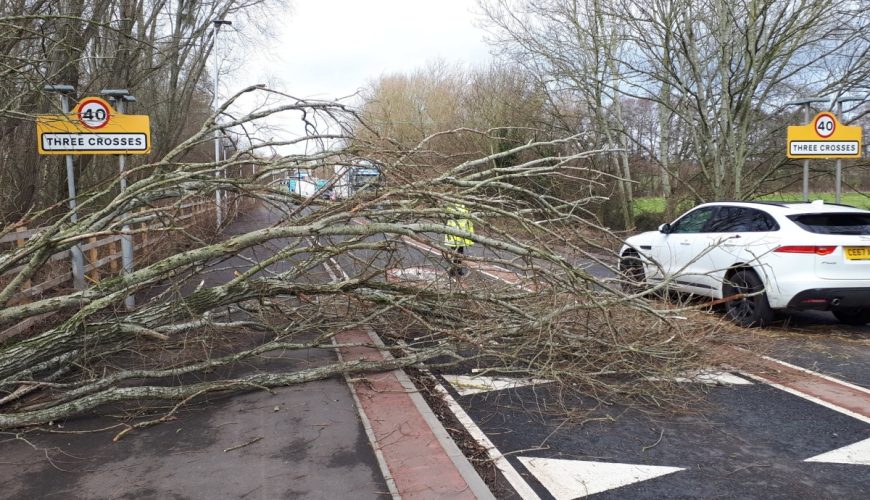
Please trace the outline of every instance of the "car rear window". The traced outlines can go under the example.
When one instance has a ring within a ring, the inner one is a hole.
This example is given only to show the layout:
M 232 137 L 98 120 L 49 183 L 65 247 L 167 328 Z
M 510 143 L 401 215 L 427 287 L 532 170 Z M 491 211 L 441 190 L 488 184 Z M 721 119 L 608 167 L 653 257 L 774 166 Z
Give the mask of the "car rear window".
M 788 217 L 802 228 L 810 232 L 820 234 L 849 235 L 870 235 L 870 214 L 860 213 L 822 213 L 820 214 L 810 214 L 792 215 Z

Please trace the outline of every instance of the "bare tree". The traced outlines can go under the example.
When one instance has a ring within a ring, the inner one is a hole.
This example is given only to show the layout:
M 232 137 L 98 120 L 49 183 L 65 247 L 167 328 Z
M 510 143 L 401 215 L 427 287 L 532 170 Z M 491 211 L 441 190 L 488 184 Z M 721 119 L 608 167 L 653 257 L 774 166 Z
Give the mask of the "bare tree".
M 628 396 L 666 402 L 681 394 L 668 384 L 648 381 L 699 364 L 705 333 L 641 300 L 641 295 L 624 295 L 617 281 L 593 277 L 585 266 L 607 250 L 585 234 L 599 230 L 580 199 L 568 201 L 536 193 L 513 181 L 518 178 L 588 177 L 588 169 L 576 167 L 577 161 L 600 153 L 591 151 L 540 157 L 508 166 L 498 166 L 496 159 L 536 148 L 563 151 L 562 143 L 576 144 L 576 137 L 521 145 L 509 150 L 455 163 L 439 174 L 416 179 L 403 170 L 429 158 L 427 143 L 449 131 L 426 137 L 412 149 L 381 154 L 388 174 L 407 179 L 374 193 L 366 191 L 344 202 L 296 198 L 271 181 L 302 159 L 310 166 L 334 164 L 344 152 L 332 150 L 265 160 L 239 151 L 221 167 L 256 161 L 256 176 L 213 178 L 214 163 L 179 163 L 175 160 L 214 132 L 215 117 L 155 164 L 141 167 L 152 173 L 77 221 L 60 220 L 20 247 L 0 252 L 0 273 L 19 269 L 0 291 L 0 326 L 50 312 L 52 319 L 38 334 L 10 339 L 0 346 L 0 429 L 37 425 L 95 409 L 110 402 L 165 398 L 182 404 L 210 392 L 260 389 L 304 382 L 339 374 L 389 369 L 437 359 L 439 363 L 480 360 L 492 371 L 543 376 L 563 383 L 566 392 L 577 391 L 608 399 Z M 11 301 L 22 285 L 48 263 L 51 255 L 93 235 L 114 234 L 142 207 L 179 245 L 178 250 L 128 274 L 110 278 L 81 291 L 65 292 L 15 306 Z M 331 340 L 338 332 L 363 325 L 375 327 L 401 354 L 393 360 L 374 363 L 333 362 L 289 372 L 255 371 L 192 383 L 178 382 L 227 366 L 254 366 L 248 362 L 266 351 L 335 348 Z M 218 188 L 243 194 L 279 216 L 273 225 L 211 243 L 197 238 L 177 224 L 171 202 L 209 194 Z M 319 114 L 322 123 L 340 121 L 327 130 L 355 130 L 355 114 L 339 103 L 292 101 L 224 124 L 234 128 L 276 112 L 302 113 L 310 125 Z M 507 283 L 471 279 L 461 284 L 447 277 L 450 256 L 438 249 L 445 233 L 472 239 L 482 251 L 466 258 L 470 266 L 512 277 Z M 471 235 L 446 223 L 443 205 L 449 202 L 465 203 L 479 231 Z M 321 133 L 309 126 L 307 136 L 289 142 L 356 141 L 346 133 Z M 434 277 L 426 281 L 400 278 L 405 267 L 429 268 Z M 132 312 L 123 312 L 123 298 L 132 293 L 151 296 Z M 222 279 L 206 280 L 203 274 L 229 266 Z M 130 423 L 127 429 L 162 422 L 166 416 Z
M 566 0 L 539 1 L 511 0 L 482 0 L 482 12 L 494 32 L 494 42 L 513 58 L 541 76 L 553 93 L 569 89 L 598 113 L 604 113 L 610 126 L 602 129 L 624 137 L 622 100 L 627 97 L 651 100 L 659 106 L 658 160 L 665 174 L 662 184 L 666 190 L 676 180 L 697 199 L 744 198 L 757 190 L 785 160 L 781 152 L 772 170 L 767 163 L 755 163 L 771 140 L 756 133 L 758 124 L 771 117 L 796 95 L 842 93 L 860 89 L 868 64 L 867 17 L 856 2 L 780 1 L 671 0 L 610 2 Z M 684 176 L 676 175 L 682 163 L 696 164 L 704 182 L 687 183 Z M 780 135 L 782 122 L 766 130 Z M 625 143 L 604 134 L 604 139 L 625 147 Z M 631 180 L 624 168 L 613 173 Z M 627 182 L 623 191 L 629 197 Z
M 104 88 L 126 88 L 138 98 L 138 103 L 126 112 L 151 115 L 153 128 L 154 158 L 162 157 L 182 140 L 195 132 L 210 113 L 211 91 L 206 66 L 213 48 L 212 20 L 234 15 L 240 21 L 249 21 L 261 10 L 269 7 L 268 0 L 222 0 L 218 1 L 114 0 L 49 2 L 40 0 L 2 0 L 0 4 L 0 44 L 4 49 L 0 58 L 3 64 L 0 94 L 4 100 L 0 110 L 0 127 L 3 131 L 0 147 L 0 221 L 10 222 L 30 210 L 52 206 L 67 197 L 64 169 L 58 167 L 58 157 L 43 158 L 37 157 L 33 124 L 36 115 L 42 113 L 61 113 L 57 98 L 42 91 L 46 84 L 68 84 L 75 88 L 74 99 L 97 94 Z M 76 159 L 77 180 L 84 190 L 100 186 L 117 176 L 114 159 L 82 156 Z M 132 158 L 133 165 L 148 159 Z M 195 148 L 185 154 L 197 154 Z
M 612 166 L 606 170 L 612 177 L 618 193 L 618 209 L 625 227 L 632 226 L 632 179 L 628 155 L 628 140 L 623 125 L 623 114 L 620 90 L 626 77 L 618 57 L 626 48 L 622 25 L 614 22 L 606 13 L 598 0 L 532 2 L 509 0 L 484 0 L 479 3 L 494 32 L 494 42 L 506 56 L 540 79 L 542 88 L 560 96 L 553 101 L 573 101 L 581 107 L 587 122 L 584 129 L 593 148 L 613 149 L 614 153 L 606 157 Z

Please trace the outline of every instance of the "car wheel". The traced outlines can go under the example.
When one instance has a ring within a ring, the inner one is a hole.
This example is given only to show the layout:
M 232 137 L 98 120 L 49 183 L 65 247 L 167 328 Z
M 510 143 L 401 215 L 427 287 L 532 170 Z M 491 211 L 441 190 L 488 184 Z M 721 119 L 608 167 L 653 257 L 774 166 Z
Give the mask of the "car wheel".
M 642 261 L 636 253 L 628 251 L 622 256 L 619 262 L 618 269 L 621 280 L 622 289 L 626 292 L 635 293 L 642 289 L 642 284 L 645 279 L 645 273 Z
M 857 326 L 864 325 L 870 322 L 870 309 L 844 309 L 842 310 L 836 310 L 832 311 L 834 315 L 841 323 Z
M 732 275 L 723 286 L 723 296 L 727 298 L 734 295 L 742 295 L 742 297 L 726 302 L 726 317 L 736 324 L 745 327 L 763 327 L 769 324 L 773 319 L 774 315 L 764 291 L 764 285 L 756 273 L 750 270 L 739 270 Z

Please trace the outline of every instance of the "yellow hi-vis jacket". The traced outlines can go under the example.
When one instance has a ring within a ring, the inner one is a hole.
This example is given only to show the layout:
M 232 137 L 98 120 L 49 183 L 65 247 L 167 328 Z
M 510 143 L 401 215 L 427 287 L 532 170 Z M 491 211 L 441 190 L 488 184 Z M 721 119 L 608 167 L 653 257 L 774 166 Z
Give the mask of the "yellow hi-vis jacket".
M 447 226 L 453 228 L 469 233 L 474 234 L 474 229 L 473 222 L 469 219 L 465 217 L 469 212 L 465 205 L 453 203 L 447 209 L 447 214 L 451 217 L 447 222 Z M 449 247 L 469 247 L 475 243 L 470 239 L 448 234 L 445 234 L 445 245 Z

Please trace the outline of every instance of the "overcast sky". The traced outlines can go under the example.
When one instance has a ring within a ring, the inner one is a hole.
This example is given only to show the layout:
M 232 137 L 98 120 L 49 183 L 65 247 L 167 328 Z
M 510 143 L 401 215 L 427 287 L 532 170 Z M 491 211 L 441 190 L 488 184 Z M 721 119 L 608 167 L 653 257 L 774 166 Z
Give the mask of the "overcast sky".
M 221 31 L 217 54 L 221 65 L 220 99 L 224 100 L 242 88 L 259 83 L 302 99 L 334 100 L 349 97 L 382 75 L 394 73 L 410 73 L 438 60 L 469 66 L 484 65 L 490 60 L 489 50 L 484 41 L 485 32 L 476 26 L 476 2 L 472 0 L 293 0 L 287 10 L 275 12 L 269 23 L 275 36 L 264 39 L 246 21 L 235 22 L 230 31 Z M 288 140 L 302 135 L 304 131 L 297 115 L 280 114 L 260 121 L 248 132 L 263 139 Z M 263 104 L 262 95 L 249 95 L 239 101 L 230 112 L 244 114 Z M 285 154 L 310 151 L 311 143 L 292 147 L 278 147 L 277 151 Z M 360 104 L 355 99 L 348 104 Z
M 484 64 L 489 57 L 483 31 L 475 26 L 475 0 L 294 0 L 290 11 L 279 12 L 274 24 L 277 37 L 268 42 L 269 52 L 247 60 L 235 78 L 239 84 L 268 83 L 297 97 L 327 99 L 346 97 L 382 74 L 400 72 L 410 72 L 440 58 L 450 63 Z

